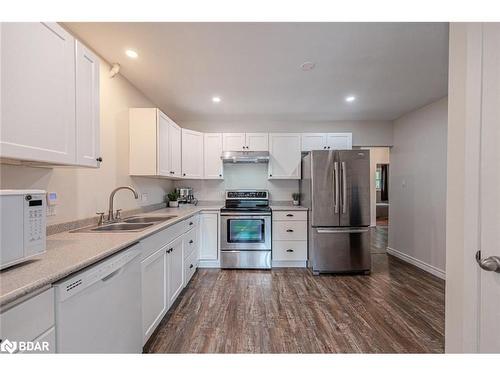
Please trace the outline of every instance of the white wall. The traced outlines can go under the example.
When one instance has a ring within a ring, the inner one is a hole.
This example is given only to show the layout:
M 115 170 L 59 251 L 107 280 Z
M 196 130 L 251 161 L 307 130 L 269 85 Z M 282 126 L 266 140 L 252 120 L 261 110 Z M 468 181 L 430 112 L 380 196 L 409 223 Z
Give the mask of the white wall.
M 120 75 L 109 79 L 109 65 L 101 60 L 100 78 L 101 138 L 101 154 L 104 159 L 100 169 L 72 168 L 68 167 L 58 168 L 35 168 L 22 166 L 0 165 L 0 189 L 19 189 L 34 188 L 57 192 L 59 196 L 59 202 L 56 210 L 57 214 L 48 218 L 49 224 L 63 222 L 95 216 L 98 211 L 107 212 L 108 197 L 111 191 L 117 186 L 126 185 L 134 186 L 139 192 L 148 194 L 148 202 L 135 201 L 129 191 L 118 192 L 115 199 L 115 208 L 132 209 L 139 206 L 162 202 L 164 198 L 165 191 L 171 188 L 172 182 L 165 180 L 141 178 L 131 178 L 128 174 L 128 107 L 155 107 L 152 102 Z
M 390 153 L 391 164 L 389 178 L 390 182 L 389 233 L 389 248 L 417 263 L 442 276 L 445 270 L 446 228 L 446 175 L 447 123 L 447 97 L 436 102 L 405 115 L 394 122 L 394 145 Z
M 345 121 L 323 122 L 312 122 L 280 121 L 282 122 L 259 120 L 261 121 L 249 121 L 244 119 L 237 122 L 198 122 L 182 121 L 178 122 L 180 126 L 199 131 L 206 132 L 353 132 L 353 146 L 391 146 L 393 143 L 393 123 L 390 121 Z
M 268 164 L 224 164 L 224 180 L 184 180 L 175 182 L 175 187 L 187 186 L 192 187 L 194 196 L 199 200 L 216 200 L 220 201 L 224 200 L 224 192 L 228 189 L 267 189 L 270 193 L 270 199 L 276 201 L 292 201 L 291 194 L 299 191 L 298 180 L 268 180 Z
M 364 147 L 362 148 L 370 150 L 370 204 L 371 202 L 370 214 L 371 218 L 370 223 L 371 226 L 376 226 L 376 205 L 377 201 L 376 180 L 376 174 L 377 164 L 390 164 L 390 149 L 387 147 Z M 389 189 L 389 203 L 391 199 L 391 193 Z

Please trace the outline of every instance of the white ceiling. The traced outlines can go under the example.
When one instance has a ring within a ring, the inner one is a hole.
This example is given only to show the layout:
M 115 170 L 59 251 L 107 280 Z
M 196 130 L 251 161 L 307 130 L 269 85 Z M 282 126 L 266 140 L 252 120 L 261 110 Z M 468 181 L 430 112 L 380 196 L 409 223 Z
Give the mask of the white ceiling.
M 403 114 L 447 95 L 448 55 L 448 24 L 444 23 L 67 23 L 66 26 L 109 62 L 121 63 L 122 74 L 176 121 L 263 120 L 325 121 L 346 120 L 392 120 Z M 305 60 L 317 63 L 315 69 L 303 72 L 299 67 Z M 124 55 L 125 48 L 132 48 L 139 53 L 138 59 L 132 60 Z M 354 103 L 345 103 L 344 97 L 353 94 L 358 98 Z M 220 104 L 213 104 L 211 99 L 215 94 L 223 98 Z

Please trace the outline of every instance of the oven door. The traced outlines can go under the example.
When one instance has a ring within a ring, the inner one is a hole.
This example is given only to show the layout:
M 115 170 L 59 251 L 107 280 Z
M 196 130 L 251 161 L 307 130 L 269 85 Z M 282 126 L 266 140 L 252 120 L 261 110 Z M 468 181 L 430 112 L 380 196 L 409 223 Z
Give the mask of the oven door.
M 271 250 L 271 216 L 258 214 L 221 214 L 221 250 Z

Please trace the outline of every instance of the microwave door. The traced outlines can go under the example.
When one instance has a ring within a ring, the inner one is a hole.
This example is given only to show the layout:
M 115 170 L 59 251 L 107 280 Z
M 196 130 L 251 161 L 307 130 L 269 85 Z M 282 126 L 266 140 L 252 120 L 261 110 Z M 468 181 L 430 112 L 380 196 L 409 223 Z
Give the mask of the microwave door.
M 335 158 L 335 152 L 331 151 L 311 151 L 311 197 L 312 201 L 311 204 L 312 208 L 311 213 L 311 226 L 316 227 L 339 226 L 339 213 L 340 209 L 339 202 L 340 196 L 339 183 L 339 178 L 338 174 L 339 170 L 338 164 Z

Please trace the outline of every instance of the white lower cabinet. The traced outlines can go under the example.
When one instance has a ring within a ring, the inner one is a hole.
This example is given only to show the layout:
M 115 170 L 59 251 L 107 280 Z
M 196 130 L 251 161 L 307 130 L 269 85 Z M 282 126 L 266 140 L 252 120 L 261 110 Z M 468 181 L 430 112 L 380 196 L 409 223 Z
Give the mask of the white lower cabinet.
M 202 212 L 200 216 L 200 264 L 207 266 L 217 266 L 219 261 L 218 256 L 219 251 L 218 250 L 219 216 L 218 212 L 214 211 L 215 212 Z
M 307 234 L 308 227 L 307 216 L 307 211 L 291 210 L 287 211 L 273 211 L 273 231 L 272 254 L 273 267 L 305 267 L 307 262 L 308 256 L 307 248 L 308 243 Z
M 167 256 L 167 246 L 165 246 L 141 262 L 142 278 L 142 309 L 143 331 L 143 343 L 144 345 L 160 322 L 164 315 L 168 309 L 167 293 L 168 289 Z
M 167 247 L 167 261 L 168 269 L 167 267 L 168 281 L 168 303 L 169 307 L 173 304 L 178 296 L 181 292 L 184 286 L 184 273 L 183 240 L 183 236 L 171 242 Z

